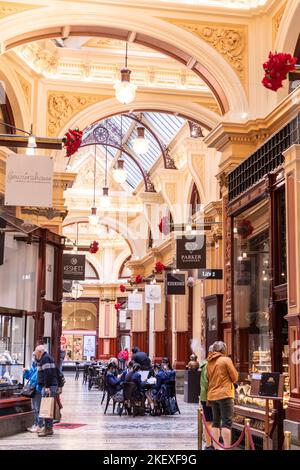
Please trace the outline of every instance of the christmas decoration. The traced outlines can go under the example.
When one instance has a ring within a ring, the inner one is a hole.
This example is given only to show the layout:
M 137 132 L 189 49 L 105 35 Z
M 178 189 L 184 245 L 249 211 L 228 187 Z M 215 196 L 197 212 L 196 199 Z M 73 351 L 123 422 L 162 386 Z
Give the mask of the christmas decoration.
M 137 275 L 135 279 L 135 283 L 138 284 L 142 283 L 143 281 L 143 279 L 141 275 Z
M 159 261 L 157 261 L 155 265 L 155 271 L 158 273 L 162 273 L 164 271 L 165 267 L 165 265 Z
M 77 128 L 73 129 L 69 129 L 64 136 L 62 140 L 64 144 L 64 148 L 66 149 L 66 157 L 70 157 L 75 153 L 76 153 L 80 146 L 82 142 L 82 138 L 83 132 L 81 131 Z
M 126 286 L 122 284 L 120 286 L 120 290 L 122 293 L 126 291 Z
M 265 73 L 262 83 L 265 87 L 273 91 L 276 91 L 283 86 L 282 81 L 286 79 L 288 73 L 294 71 L 298 58 L 294 57 L 290 54 L 286 53 L 274 53 L 270 52 L 268 60 L 263 65 Z
M 90 253 L 94 254 L 98 252 L 99 248 L 99 243 L 97 241 L 93 241 L 90 246 L 89 251 Z
M 122 306 L 121 303 L 116 303 L 114 306 L 115 310 L 119 311 L 120 310 Z

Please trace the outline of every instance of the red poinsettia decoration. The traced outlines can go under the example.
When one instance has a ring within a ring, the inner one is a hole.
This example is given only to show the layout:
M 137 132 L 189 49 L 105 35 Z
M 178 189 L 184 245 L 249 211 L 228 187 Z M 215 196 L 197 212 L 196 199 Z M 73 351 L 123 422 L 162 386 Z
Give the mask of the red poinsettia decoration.
M 137 275 L 135 279 L 135 283 L 138 284 L 142 283 L 143 279 L 141 275 Z
M 165 217 L 162 217 L 158 226 L 159 228 L 160 233 L 163 233 L 164 235 L 168 235 L 170 231 L 169 224 L 169 220 L 167 216 L 163 216 Z
M 246 239 L 248 237 L 252 234 L 254 229 L 252 225 L 250 220 L 242 219 L 238 224 L 237 230 L 239 235 L 241 235 L 242 239 Z
M 122 284 L 120 286 L 120 290 L 122 293 L 126 291 L 126 286 Z
M 93 241 L 90 245 L 89 252 L 93 254 L 97 253 L 99 249 L 99 243 L 97 241 Z
M 69 129 L 66 133 L 62 140 L 64 144 L 64 148 L 66 149 L 66 157 L 70 157 L 77 151 L 80 146 L 82 142 L 82 138 L 83 132 L 81 131 L 77 128 L 73 129 Z
M 121 309 L 122 305 L 121 303 L 116 303 L 114 306 L 115 310 L 119 311 Z
M 263 65 L 265 73 L 262 83 L 265 87 L 273 91 L 277 91 L 278 89 L 282 87 L 282 81 L 286 79 L 288 73 L 294 71 L 298 58 L 294 57 L 290 54 L 286 53 L 274 53 L 270 52 L 268 60 Z
M 165 265 L 159 261 L 157 261 L 155 265 L 155 271 L 158 273 L 162 273 L 164 271 L 165 267 Z

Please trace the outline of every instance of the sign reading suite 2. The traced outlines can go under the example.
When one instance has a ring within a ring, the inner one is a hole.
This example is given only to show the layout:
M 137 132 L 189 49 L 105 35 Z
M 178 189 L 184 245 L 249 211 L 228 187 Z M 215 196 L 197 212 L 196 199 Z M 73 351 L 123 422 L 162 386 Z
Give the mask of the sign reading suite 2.
M 197 235 L 188 237 L 184 236 L 178 237 L 176 240 L 176 268 L 184 270 L 206 268 L 206 239 L 205 235 Z

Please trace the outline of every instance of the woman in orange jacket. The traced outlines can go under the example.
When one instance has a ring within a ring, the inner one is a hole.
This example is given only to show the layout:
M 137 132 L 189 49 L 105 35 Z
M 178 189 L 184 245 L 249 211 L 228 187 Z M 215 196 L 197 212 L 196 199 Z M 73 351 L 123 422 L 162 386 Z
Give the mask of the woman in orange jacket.
M 216 341 L 212 348 L 213 352 L 209 354 L 207 366 L 208 388 L 208 394 L 207 398 L 212 407 L 213 418 L 212 431 L 212 435 L 218 440 L 220 427 L 222 430 L 222 435 L 225 447 L 230 446 L 231 442 L 231 431 L 233 414 L 234 394 L 234 383 L 236 383 L 238 379 L 238 373 L 234 366 L 232 361 L 226 354 L 227 349 L 226 344 L 221 341 Z M 216 445 L 215 443 L 215 448 L 220 448 Z

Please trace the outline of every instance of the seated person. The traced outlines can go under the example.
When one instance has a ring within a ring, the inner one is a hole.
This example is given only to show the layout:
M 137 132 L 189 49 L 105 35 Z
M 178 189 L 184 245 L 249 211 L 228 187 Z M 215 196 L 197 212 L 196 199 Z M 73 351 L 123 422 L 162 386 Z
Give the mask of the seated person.
M 141 375 L 140 372 L 141 368 L 140 364 L 135 363 L 133 366 L 132 370 L 127 374 L 125 379 L 124 382 L 134 382 L 137 388 L 137 392 L 134 397 L 135 399 L 139 399 L 144 389 L 144 384 L 141 379 Z
M 151 367 L 151 361 L 149 357 L 145 352 L 141 352 L 138 347 L 134 347 L 132 350 L 132 355 L 131 360 L 135 363 L 139 364 L 141 366 L 141 370 L 144 371 L 149 370 Z
M 167 373 L 158 365 L 155 365 L 154 368 L 154 372 L 156 380 L 156 383 L 154 387 L 153 387 L 156 393 L 160 390 L 162 385 L 166 383 L 168 379 Z
M 133 367 L 133 364 L 135 364 L 131 361 L 129 361 L 127 368 L 120 374 L 118 378 L 119 378 L 121 383 L 124 382 L 125 379 L 128 373 L 132 371 Z
M 161 366 L 162 370 L 166 373 L 167 378 L 167 382 L 175 382 L 176 378 L 176 371 L 174 370 L 173 369 L 170 362 L 168 358 L 164 357 L 162 361 Z
M 107 368 L 106 379 L 106 383 L 109 394 L 113 396 L 117 392 L 122 389 L 120 379 L 117 378 L 116 373 L 116 367 L 114 363 L 110 363 Z

